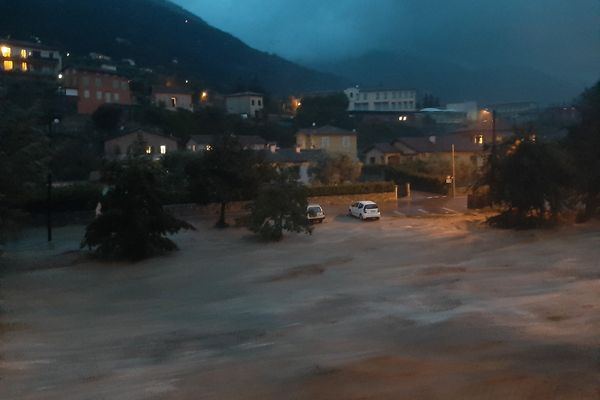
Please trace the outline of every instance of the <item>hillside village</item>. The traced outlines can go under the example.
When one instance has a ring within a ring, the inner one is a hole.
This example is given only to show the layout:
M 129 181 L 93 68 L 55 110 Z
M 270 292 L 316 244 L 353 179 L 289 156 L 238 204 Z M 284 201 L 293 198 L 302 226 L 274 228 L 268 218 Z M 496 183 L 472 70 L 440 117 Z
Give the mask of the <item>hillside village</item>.
M 58 174 L 60 181 L 85 180 L 95 176 L 102 159 L 110 160 L 125 156 L 135 137 L 147 143 L 146 153 L 157 159 L 169 152 L 182 151 L 204 151 L 211 146 L 209 137 L 232 135 L 239 137 L 247 148 L 268 153 L 272 162 L 301 167 L 304 182 L 310 182 L 309 171 L 318 159 L 328 155 L 345 154 L 367 166 L 390 166 L 414 169 L 417 164 L 420 171 L 442 180 L 450 174 L 451 154 L 454 147 L 458 173 L 456 177 L 459 186 L 468 187 L 483 164 L 484 150 L 495 134 L 498 140 L 510 136 L 518 129 L 529 130 L 542 140 L 564 137 L 568 128 L 579 120 L 577 110 L 571 105 L 550 106 L 527 102 L 500 104 L 479 104 L 474 101 L 441 105 L 435 96 L 415 89 L 365 88 L 357 86 L 340 91 L 293 93 L 283 97 L 241 86 L 239 92 L 224 93 L 166 73 L 139 66 L 134 59 L 116 60 L 107 55 L 94 52 L 76 55 L 65 49 L 37 43 L 4 39 L 1 44 L 2 87 L 5 98 L 9 101 L 11 87 L 26 87 L 34 93 L 44 87 L 46 99 L 31 99 L 33 104 L 38 100 L 44 100 L 47 114 L 51 120 L 49 136 L 57 148 L 70 147 L 69 138 L 94 136 L 96 142 L 85 163 L 87 168 L 78 159 L 79 171 Z M 297 155 L 307 151 L 311 156 L 303 157 Z

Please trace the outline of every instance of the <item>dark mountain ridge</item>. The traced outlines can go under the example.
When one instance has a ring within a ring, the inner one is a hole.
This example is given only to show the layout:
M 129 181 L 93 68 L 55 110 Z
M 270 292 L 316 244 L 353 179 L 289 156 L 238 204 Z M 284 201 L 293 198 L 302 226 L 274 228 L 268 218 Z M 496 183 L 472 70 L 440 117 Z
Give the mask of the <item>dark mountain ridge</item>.
M 395 53 L 383 51 L 374 51 L 356 57 L 324 63 L 315 62 L 309 64 L 314 68 L 345 77 L 354 83 L 371 87 L 409 87 L 432 93 L 448 102 L 474 100 L 485 103 L 524 101 L 535 101 L 543 104 L 569 102 L 584 88 L 576 84 L 563 81 L 531 68 L 498 64 L 493 66 L 474 68 L 468 68 L 446 60 L 419 56 L 408 53 Z
M 57 46 L 74 55 L 86 55 L 91 52 L 105 54 L 116 60 L 133 59 L 138 66 L 161 70 L 173 75 L 182 80 L 188 79 L 194 83 L 226 92 L 233 91 L 236 87 L 252 85 L 276 94 L 335 89 L 342 89 L 347 84 L 342 79 L 297 65 L 280 57 L 253 49 L 231 35 L 212 27 L 199 17 L 166 0 L 5 0 L 0 3 L 0 37 L 27 40 L 38 38 L 45 44 Z

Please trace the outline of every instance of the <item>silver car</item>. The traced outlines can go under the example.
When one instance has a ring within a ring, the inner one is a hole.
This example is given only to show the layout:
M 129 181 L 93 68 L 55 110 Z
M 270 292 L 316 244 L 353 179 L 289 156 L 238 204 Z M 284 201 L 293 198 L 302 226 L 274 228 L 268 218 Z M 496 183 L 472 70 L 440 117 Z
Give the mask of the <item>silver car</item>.
M 307 206 L 307 220 L 311 223 L 317 222 L 322 223 L 325 218 L 325 214 L 321 206 L 317 204 L 311 204 Z

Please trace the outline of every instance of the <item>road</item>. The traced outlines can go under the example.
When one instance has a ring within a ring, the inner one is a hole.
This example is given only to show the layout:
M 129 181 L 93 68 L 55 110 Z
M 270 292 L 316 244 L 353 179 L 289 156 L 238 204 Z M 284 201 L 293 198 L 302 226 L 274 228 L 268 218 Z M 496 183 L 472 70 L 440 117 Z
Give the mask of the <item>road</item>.
M 459 196 L 455 197 L 436 194 L 420 192 L 413 192 L 410 199 L 406 197 L 398 200 L 398 209 L 393 213 L 400 216 L 426 216 L 453 215 L 465 213 L 467 210 L 467 196 Z

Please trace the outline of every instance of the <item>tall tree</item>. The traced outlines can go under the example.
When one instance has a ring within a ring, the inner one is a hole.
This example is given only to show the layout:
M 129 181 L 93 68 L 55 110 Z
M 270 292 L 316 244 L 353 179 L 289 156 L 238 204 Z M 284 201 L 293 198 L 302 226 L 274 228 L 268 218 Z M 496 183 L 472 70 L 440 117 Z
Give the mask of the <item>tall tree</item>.
M 585 91 L 580 97 L 578 106 L 581 116 L 581 121 L 579 125 L 571 129 L 567 138 L 567 147 L 571 152 L 577 171 L 575 178 L 577 190 L 580 194 L 585 205 L 584 220 L 590 219 L 598 210 L 600 203 L 599 196 L 600 198 L 600 81 L 595 86 Z
M 11 102 L 7 102 L 0 99 L 0 235 L 0 243 L 4 242 L 18 227 L 22 214 L 19 210 L 20 205 L 29 193 L 43 186 L 49 159 L 49 154 L 47 138 L 45 132 L 35 127 L 39 116 L 35 111 L 22 109 Z
M 249 229 L 258 234 L 265 240 L 272 241 L 282 240 L 284 231 L 312 233 L 312 229 L 309 225 L 307 218 L 307 192 L 306 187 L 297 181 L 296 177 L 286 171 L 280 171 L 272 181 L 262 186 L 257 197 L 250 206 L 251 215 Z
M 297 111 L 296 120 L 299 127 L 308 127 L 314 125 L 334 125 L 344 127 L 348 127 L 349 121 L 347 112 L 349 101 L 344 93 L 340 93 L 324 96 L 306 97 L 302 99 L 301 104 Z
M 323 158 L 316 167 L 316 179 L 323 184 L 334 184 L 350 183 L 355 181 L 360 177 L 362 169 L 362 165 L 359 161 L 354 159 L 347 155 L 336 155 Z
M 569 194 L 569 186 L 571 182 L 571 173 L 568 156 L 558 145 L 549 143 L 538 143 L 532 138 L 520 138 L 516 137 L 498 146 L 496 161 L 492 163 L 490 158 L 485 168 L 485 172 L 478 186 L 488 186 L 492 202 L 502 208 L 502 212 L 499 216 L 491 218 L 490 222 L 504 227 L 524 227 L 540 225 L 548 216 L 555 220 L 564 206 Z
M 143 157 L 129 159 L 124 162 L 110 164 L 104 172 L 104 181 L 111 187 L 101 201 L 101 214 L 87 227 L 85 235 L 81 243 L 81 247 L 89 247 L 101 258 L 122 258 L 137 260 L 156 254 L 177 249 L 176 244 L 166 236 L 176 233 L 182 229 L 194 229 L 191 225 L 174 217 L 163 209 L 161 201 L 162 197 L 159 189 L 163 173 L 161 165 Z
M 271 169 L 263 160 L 262 155 L 255 151 L 243 149 L 236 137 L 227 135 L 219 138 L 203 156 L 188 163 L 186 167 L 186 172 L 189 177 L 191 196 L 196 203 L 203 204 L 218 203 L 220 207 L 219 218 L 215 226 L 223 228 L 229 226 L 226 222 L 226 209 L 228 204 L 235 201 L 250 200 L 256 195 L 257 188 L 264 179 L 268 179 Z

